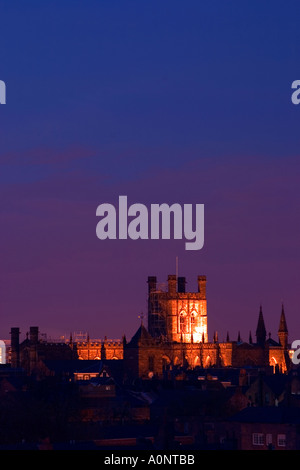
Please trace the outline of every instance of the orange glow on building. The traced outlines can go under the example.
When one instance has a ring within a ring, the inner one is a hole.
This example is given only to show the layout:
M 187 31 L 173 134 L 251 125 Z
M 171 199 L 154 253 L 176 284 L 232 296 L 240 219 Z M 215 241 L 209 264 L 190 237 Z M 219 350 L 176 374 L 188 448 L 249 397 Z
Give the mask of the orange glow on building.
M 149 292 L 148 311 L 148 330 L 153 337 L 161 338 L 173 342 L 195 343 L 208 342 L 207 325 L 206 276 L 198 276 L 198 292 L 186 292 L 185 285 L 185 278 L 172 275 L 168 275 L 168 286 L 157 286 L 156 277 L 148 277 Z

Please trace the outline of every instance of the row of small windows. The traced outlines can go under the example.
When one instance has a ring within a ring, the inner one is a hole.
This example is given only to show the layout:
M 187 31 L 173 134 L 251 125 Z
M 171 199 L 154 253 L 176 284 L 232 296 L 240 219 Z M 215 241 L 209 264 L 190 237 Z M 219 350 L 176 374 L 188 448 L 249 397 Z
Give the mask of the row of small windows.
M 252 435 L 252 441 L 253 445 L 261 446 L 262 445 L 271 446 L 273 443 L 272 437 L 273 438 L 272 434 L 254 433 Z M 277 446 L 281 447 L 285 447 L 286 445 L 286 435 L 284 434 L 278 434 L 277 437 Z

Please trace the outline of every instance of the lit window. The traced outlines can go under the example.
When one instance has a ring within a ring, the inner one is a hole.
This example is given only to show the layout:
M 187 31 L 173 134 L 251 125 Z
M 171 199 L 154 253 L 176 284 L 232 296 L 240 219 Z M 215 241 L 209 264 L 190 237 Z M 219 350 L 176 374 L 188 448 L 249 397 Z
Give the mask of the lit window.
M 277 438 L 277 442 L 278 446 L 286 446 L 286 435 L 284 434 L 278 434 Z
M 261 433 L 253 433 L 252 435 L 253 445 L 263 445 L 264 443 L 264 435 Z
M 180 331 L 181 333 L 185 333 L 186 332 L 185 329 L 185 318 L 181 313 L 180 318 Z

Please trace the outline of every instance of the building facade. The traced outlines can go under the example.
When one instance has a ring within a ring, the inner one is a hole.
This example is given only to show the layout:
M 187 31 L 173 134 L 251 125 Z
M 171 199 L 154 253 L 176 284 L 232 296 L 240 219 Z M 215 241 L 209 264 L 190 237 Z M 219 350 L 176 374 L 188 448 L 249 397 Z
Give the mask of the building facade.
M 287 324 L 283 307 L 279 318 L 278 341 L 267 338 L 262 309 L 260 307 L 256 331 L 256 342 L 252 341 L 251 334 L 247 343 L 239 339 L 232 341 L 227 337 L 226 341 L 219 341 L 217 332 L 210 343 L 208 339 L 206 284 L 206 276 L 197 276 L 198 292 L 186 292 L 186 278 L 169 275 L 166 286 L 158 285 L 155 275 L 148 277 L 148 327 L 144 326 L 143 322 L 129 342 L 124 338 L 120 340 L 90 340 L 88 334 L 84 339 L 74 341 L 71 335 L 69 340 L 57 343 L 45 341 L 40 337 L 38 327 L 30 327 L 30 331 L 25 340 L 21 342 L 19 328 L 11 328 L 11 363 L 13 367 L 22 367 L 32 374 L 44 360 L 74 359 L 91 360 L 123 360 L 125 374 L 132 378 L 141 377 L 145 378 L 158 377 L 174 373 L 179 370 L 214 367 L 228 367 L 243 368 L 248 366 L 268 368 L 272 371 L 277 370 L 284 373 L 289 370 L 290 362 Z
M 269 337 L 267 338 L 262 309 L 260 307 L 256 331 L 256 342 L 252 341 L 251 334 L 248 342 L 241 341 L 238 337 L 237 341 L 219 341 L 216 332 L 212 341 L 208 342 L 206 284 L 206 276 L 198 276 L 198 292 L 186 292 L 185 287 L 186 283 L 185 278 L 169 274 L 167 285 L 158 287 L 156 276 L 148 277 L 148 329 L 142 324 L 129 343 L 124 344 L 124 352 L 125 368 L 134 376 L 142 377 L 163 376 L 181 368 L 210 367 L 244 367 L 248 366 L 268 368 L 272 371 L 286 372 L 290 366 L 290 361 L 288 343 L 288 332 L 283 306 L 279 321 L 278 342 Z
M 175 275 L 168 275 L 168 288 L 165 289 L 157 285 L 157 278 L 153 276 L 148 278 L 148 331 L 152 337 L 173 342 L 180 342 L 189 343 L 196 342 L 208 342 L 207 327 L 207 311 L 206 288 L 206 276 L 198 276 L 198 292 L 186 292 L 186 281 L 184 277 L 178 277 Z
M 79 359 L 86 360 L 123 360 L 123 340 L 113 339 L 108 339 L 105 336 L 104 339 L 90 339 L 88 333 L 83 340 L 79 340 L 75 338 L 74 341 L 71 335 L 70 338 L 69 344 L 72 344 L 76 351 Z

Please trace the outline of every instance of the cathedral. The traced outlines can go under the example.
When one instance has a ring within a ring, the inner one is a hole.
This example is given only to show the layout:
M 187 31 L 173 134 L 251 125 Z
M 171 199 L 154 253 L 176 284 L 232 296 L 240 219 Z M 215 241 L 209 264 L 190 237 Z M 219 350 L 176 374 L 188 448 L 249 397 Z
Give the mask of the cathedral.
M 206 276 L 198 276 L 198 292 L 186 292 L 186 283 L 185 278 L 170 274 L 166 285 L 158 285 L 156 276 L 148 277 L 148 329 L 142 324 L 131 340 L 124 345 L 124 361 L 126 369 L 134 376 L 144 378 L 153 376 L 162 377 L 165 372 L 176 369 L 202 367 L 260 367 L 284 373 L 290 368 L 290 358 L 288 344 L 288 331 L 283 305 L 279 319 L 278 336 L 278 342 L 269 337 L 267 337 L 262 308 L 260 308 L 256 331 L 256 342 L 252 340 L 251 333 L 248 342 L 244 342 L 239 338 L 235 341 L 230 341 L 228 335 L 226 341 L 219 341 L 216 332 L 212 342 L 208 342 L 207 320 Z
M 250 333 L 248 342 L 244 342 L 238 337 L 236 341 L 231 341 L 227 335 L 226 341 L 220 341 L 216 332 L 211 343 L 208 339 L 206 286 L 206 276 L 202 275 L 197 278 L 198 292 L 186 292 L 186 279 L 169 274 L 166 284 L 158 284 L 155 276 L 148 276 L 148 310 L 147 327 L 142 323 L 129 342 L 125 338 L 118 340 L 94 340 L 87 337 L 81 341 L 71 339 L 58 343 L 52 343 L 41 339 L 38 327 L 31 327 L 29 334 L 23 342 L 19 342 L 19 328 L 11 328 L 11 362 L 13 367 L 22 367 L 30 373 L 41 368 L 43 363 L 48 360 L 98 360 L 121 361 L 125 376 L 132 379 L 141 378 L 163 377 L 169 373 L 197 368 L 226 367 L 237 368 L 256 367 L 284 373 L 288 371 L 291 365 L 287 325 L 283 305 L 279 319 L 278 334 L 278 342 L 267 335 L 261 307 L 259 312 L 256 331 L 256 341 L 253 341 Z

